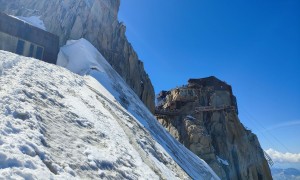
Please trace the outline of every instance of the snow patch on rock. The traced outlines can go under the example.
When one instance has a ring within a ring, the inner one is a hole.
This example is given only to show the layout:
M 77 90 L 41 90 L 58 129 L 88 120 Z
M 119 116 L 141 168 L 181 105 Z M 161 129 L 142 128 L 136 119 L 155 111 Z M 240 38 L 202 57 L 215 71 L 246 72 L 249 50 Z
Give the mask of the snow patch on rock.
M 229 166 L 229 165 L 228 161 L 223 159 L 218 156 L 217 157 L 218 162 L 224 165 Z

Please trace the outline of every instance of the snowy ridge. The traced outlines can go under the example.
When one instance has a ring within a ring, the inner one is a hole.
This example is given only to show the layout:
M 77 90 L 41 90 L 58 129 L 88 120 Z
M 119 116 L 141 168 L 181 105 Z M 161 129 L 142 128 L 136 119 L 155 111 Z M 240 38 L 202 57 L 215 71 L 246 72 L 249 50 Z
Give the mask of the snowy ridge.
M 134 179 L 143 178 L 147 179 L 172 178 L 188 178 L 185 174 L 180 172 L 180 168 L 172 164 L 172 159 L 162 156 L 172 167 L 162 174 L 155 172 L 155 168 L 148 166 L 130 142 L 130 134 L 124 132 L 117 119 L 126 119 L 127 114 L 123 114 L 123 111 L 114 106 L 98 95 L 85 85 L 88 81 L 92 84 L 97 82 L 90 78 L 80 77 L 61 68 L 28 58 L 22 57 L 8 52 L 0 51 L 1 73 L 0 83 L 1 87 L 0 100 L 0 173 L 0 178 L 25 179 L 67 179 L 95 179 L 99 178 L 110 179 Z M 154 141 L 145 135 L 145 145 L 153 146 Z M 144 131 L 136 129 L 136 133 L 143 135 Z M 150 147 L 154 152 L 161 150 Z
M 189 179 L 189 175 L 195 179 L 218 179 L 214 172 L 201 160 L 186 149 L 168 134 L 157 122 L 151 114 L 138 98 L 98 52 L 84 39 L 67 44 L 60 54 L 60 62 L 70 66 L 72 63 L 71 59 L 76 60 L 83 58 L 85 63 L 89 62 L 87 68 L 79 69 L 82 74 L 89 73 L 98 79 L 96 80 L 90 76 L 79 76 L 59 67 L 4 51 L 0 51 L 0 179 L 39 179 L 43 176 L 43 179 Z M 81 59 L 76 66 L 80 66 Z M 76 49 L 69 49 L 70 54 L 67 47 Z
M 62 47 L 60 52 L 57 64 L 68 68 L 74 72 L 82 75 L 85 74 L 89 74 L 95 78 L 100 84 L 96 83 L 91 86 L 100 91 L 112 100 L 120 103 L 124 108 L 124 110 L 129 112 L 137 122 L 147 129 L 159 144 L 156 146 L 162 146 L 167 152 L 192 178 L 197 179 L 201 177 L 204 179 L 218 179 L 218 178 L 208 165 L 174 139 L 157 121 L 132 90 L 127 85 L 124 81 L 113 69 L 99 52 L 89 42 L 84 39 L 81 39 L 77 41 L 69 41 L 66 46 Z M 139 138 L 135 140 L 139 143 Z M 125 119 L 124 124 L 128 123 Z

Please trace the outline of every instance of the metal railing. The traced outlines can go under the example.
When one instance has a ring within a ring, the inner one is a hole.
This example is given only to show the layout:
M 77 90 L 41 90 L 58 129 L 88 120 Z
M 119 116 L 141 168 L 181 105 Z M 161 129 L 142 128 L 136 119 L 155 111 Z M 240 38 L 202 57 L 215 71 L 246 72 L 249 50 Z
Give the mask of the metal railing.
M 218 107 L 210 106 L 200 106 L 195 108 L 195 112 L 197 113 L 202 112 L 219 111 L 226 110 L 235 110 L 237 109 L 233 106 L 224 106 L 226 105 Z

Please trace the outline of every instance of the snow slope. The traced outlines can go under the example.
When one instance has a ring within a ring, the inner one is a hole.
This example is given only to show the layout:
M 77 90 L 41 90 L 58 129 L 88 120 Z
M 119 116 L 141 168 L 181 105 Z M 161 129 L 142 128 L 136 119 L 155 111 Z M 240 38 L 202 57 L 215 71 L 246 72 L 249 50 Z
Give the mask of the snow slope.
M 61 50 L 60 56 L 65 56 L 58 62 L 64 62 L 66 66 L 72 62 L 69 58 L 84 58 L 85 62 L 94 62 L 86 71 L 97 78 L 97 80 L 90 76 L 79 76 L 63 68 L 40 61 L 0 50 L 0 179 L 115 179 L 189 179 L 189 175 L 195 179 L 219 179 L 206 163 L 190 152 L 175 140 L 161 127 L 143 104 L 109 65 L 101 55 L 87 41 L 83 40 L 74 41 Z M 68 54 L 68 48 L 76 48 Z M 83 73 L 84 69 L 78 69 Z
M 101 84 L 95 83 L 89 85 L 99 91 L 112 101 L 115 102 L 119 102 L 125 110 L 129 112 L 129 116 L 140 125 L 146 128 L 158 143 L 156 146 L 161 146 L 165 151 L 163 152 L 170 155 L 173 160 L 188 174 L 195 179 L 218 179 L 218 178 L 208 165 L 203 160 L 199 158 L 183 146 L 170 135 L 157 121 L 136 95 L 126 84 L 123 80 L 96 49 L 85 39 L 76 40 L 68 41 L 67 45 L 61 48 L 58 58 L 57 64 L 61 66 L 65 67 L 75 73 L 82 75 L 88 74 L 95 78 Z M 143 145 L 138 138 L 135 140 L 142 149 L 149 148 Z M 129 126 L 129 130 L 134 131 L 128 123 L 128 119 L 123 119 L 123 123 Z M 154 154 L 151 160 L 156 161 Z
M 154 140 L 148 135 L 146 131 L 137 124 L 128 113 L 100 93 L 90 89 L 86 84 L 98 84 L 92 77 L 81 77 L 56 66 L 39 61 L 15 55 L 4 51 L 0 51 L 0 127 L 0 179 L 42 179 L 95 179 L 99 178 L 116 179 L 138 179 L 143 178 L 147 179 L 172 178 L 187 178 L 187 176 L 165 152 L 157 146 Z M 148 150 L 142 150 L 137 143 L 141 143 Z M 128 125 L 135 130 L 130 132 Z M 127 120 L 127 125 L 122 121 Z

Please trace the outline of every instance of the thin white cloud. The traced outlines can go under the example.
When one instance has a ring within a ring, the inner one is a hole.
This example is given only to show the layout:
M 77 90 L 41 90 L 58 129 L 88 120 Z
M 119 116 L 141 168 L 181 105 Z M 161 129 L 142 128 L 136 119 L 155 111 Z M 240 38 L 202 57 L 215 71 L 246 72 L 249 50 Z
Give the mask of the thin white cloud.
M 300 161 L 300 153 L 296 154 L 298 153 L 288 153 L 290 152 L 284 153 L 280 152 L 273 149 L 269 149 L 265 151 L 267 152 L 266 153 L 271 157 L 274 162 L 285 163 L 299 163 Z
M 278 124 L 275 125 L 267 128 L 266 130 L 268 131 L 275 130 L 275 129 L 287 127 L 300 125 L 300 120 L 295 120 L 297 121 L 290 121 Z

